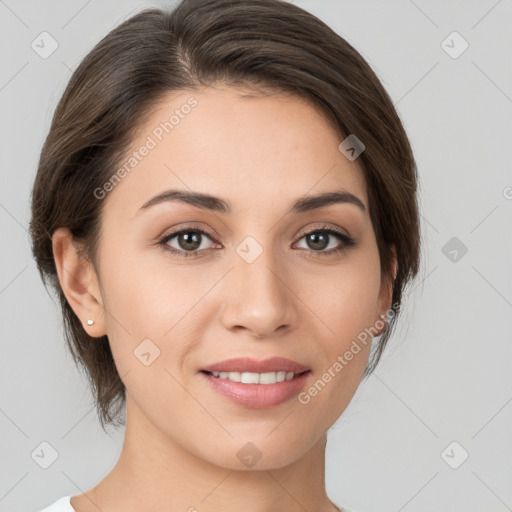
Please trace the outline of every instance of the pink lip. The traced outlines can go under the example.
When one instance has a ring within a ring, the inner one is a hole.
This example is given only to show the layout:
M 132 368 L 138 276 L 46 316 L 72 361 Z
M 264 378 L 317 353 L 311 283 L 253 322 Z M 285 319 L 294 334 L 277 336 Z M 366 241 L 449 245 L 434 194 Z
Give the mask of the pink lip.
M 246 384 L 234 382 L 227 379 L 222 379 L 215 377 L 211 374 L 203 372 L 199 372 L 212 388 L 230 400 L 238 405 L 255 409 L 266 409 L 280 404 L 287 401 L 296 395 L 305 387 L 306 383 L 309 379 L 311 372 L 309 371 L 295 376 L 293 379 L 273 384 Z
M 298 373 L 302 373 L 310 368 L 296 362 L 285 358 L 277 357 L 274 357 L 261 361 L 249 358 L 236 358 L 227 360 L 202 368 L 202 370 L 210 372 L 246 372 L 259 373 L 283 371 Z

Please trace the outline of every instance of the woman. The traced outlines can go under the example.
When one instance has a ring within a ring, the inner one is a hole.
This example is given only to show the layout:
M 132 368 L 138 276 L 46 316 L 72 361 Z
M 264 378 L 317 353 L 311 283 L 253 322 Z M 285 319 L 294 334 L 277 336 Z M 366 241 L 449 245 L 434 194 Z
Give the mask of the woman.
M 44 511 L 191 511 L 350 510 L 334 504 L 325 493 L 324 471 L 326 432 L 346 409 L 360 382 L 374 371 L 398 317 L 403 291 L 418 271 L 420 251 L 416 167 L 409 142 L 392 102 L 373 71 L 355 49 L 318 19 L 293 4 L 279 0 L 184 0 L 171 12 L 154 8 L 137 14 L 113 30 L 87 55 L 72 77 L 57 108 L 42 152 L 33 192 L 31 228 L 34 255 L 43 280 L 52 283 L 60 297 L 68 344 L 76 362 L 86 368 L 102 425 L 126 424 L 125 442 L 117 464 L 104 479 L 86 493 L 61 498 Z

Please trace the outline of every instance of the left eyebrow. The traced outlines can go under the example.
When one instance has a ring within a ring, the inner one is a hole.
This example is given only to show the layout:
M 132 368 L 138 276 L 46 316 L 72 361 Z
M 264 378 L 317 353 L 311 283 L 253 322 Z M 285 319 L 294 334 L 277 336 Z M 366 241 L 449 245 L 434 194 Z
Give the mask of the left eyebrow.
M 339 190 L 320 194 L 313 196 L 305 196 L 299 199 L 293 204 L 288 213 L 300 213 L 328 206 L 332 204 L 341 203 L 353 204 L 358 207 L 365 213 L 366 209 L 362 201 L 355 195 L 344 190 Z
M 169 190 L 155 196 L 143 204 L 139 211 L 164 202 L 180 202 L 192 205 L 202 209 L 228 214 L 232 212 L 232 208 L 229 202 L 223 199 L 210 195 L 202 193 L 184 190 Z M 344 190 L 339 190 L 319 194 L 312 196 L 304 196 L 297 199 L 292 205 L 287 213 L 301 213 L 325 207 L 333 204 L 340 203 L 353 204 L 366 213 L 366 209 L 362 201 L 355 195 Z

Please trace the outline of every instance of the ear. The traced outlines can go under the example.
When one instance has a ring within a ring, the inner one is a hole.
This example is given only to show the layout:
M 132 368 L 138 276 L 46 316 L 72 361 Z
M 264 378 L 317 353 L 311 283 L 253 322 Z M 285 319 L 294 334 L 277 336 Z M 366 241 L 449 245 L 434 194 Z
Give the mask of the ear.
M 91 337 L 100 337 L 106 334 L 106 325 L 104 315 L 103 301 L 101 295 L 98 278 L 91 262 L 87 260 L 80 253 L 78 245 L 67 228 L 58 228 L 52 236 L 52 245 L 54 258 L 60 285 L 69 304 L 81 322 L 84 329 Z M 87 323 L 89 319 L 95 321 L 91 326 Z
M 391 271 L 392 275 L 391 277 L 387 276 L 382 279 L 380 292 L 379 297 L 379 308 L 378 315 L 384 314 L 388 311 L 391 306 L 392 297 L 393 293 L 393 285 L 396 278 L 397 273 L 398 269 L 398 263 L 397 259 L 396 248 L 392 243 L 391 248 L 392 257 L 391 255 Z

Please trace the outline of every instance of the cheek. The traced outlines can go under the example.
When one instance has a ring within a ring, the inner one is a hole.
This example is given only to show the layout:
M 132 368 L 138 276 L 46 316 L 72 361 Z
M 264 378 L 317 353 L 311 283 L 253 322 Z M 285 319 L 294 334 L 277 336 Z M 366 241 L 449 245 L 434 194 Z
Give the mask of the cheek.
M 380 284 L 380 271 L 373 263 L 367 265 L 348 265 L 332 271 L 328 278 L 311 279 L 310 285 L 316 282 L 316 286 L 305 301 L 318 319 L 311 317 L 310 311 L 308 314 L 318 326 L 314 328 L 315 337 L 319 351 L 323 353 L 322 365 L 310 387 L 306 389 L 301 399 L 305 411 L 320 411 L 324 421 L 322 427 L 333 424 L 351 401 L 360 383 L 370 353 L 372 337 L 368 329 L 376 322 L 375 313 Z M 318 414 L 309 414 L 311 418 L 311 429 L 316 428 L 314 419 Z
M 358 335 L 360 331 L 373 324 L 376 320 L 375 316 L 380 288 L 380 268 L 373 257 L 361 259 L 359 264 L 342 264 L 338 267 L 334 266 L 321 274 L 311 275 L 306 279 L 302 276 L 297 282 L 300 291 L 298 295 L 305 298 L 304 302 L 318 317 L 326 326 L 325 332 L 331 334 L 337 342 L 345 342 Z
M 206 317 L 202 301 L 221 276 L 208 271 L 206 266 L 167 264 L 163 257 L 157 262 L 148 262 L 134 252 L 118 256 L 115 261 L 105 259 L 103 268 L 107 325 L 107 329 L 116 361 L 129 363 L 134 351 L 144 339 L 149 339 L 153 341 L 165 357 L 155 361 L 157 365 L 172 356 L 164 354 L 171 349 L 174 356 L 187 349 L 186 343 L 195 329 L 200 329 Z
M 159 265 L 149 264 L 140 257 L 137 252 L 132 250 L 121 254 L 117 254 L 115 260 L 106 256 L 102 263 L 103 282 L 106 293 L 105 302 L 106 306 L 118 322 L 111 319 L 111 327 L 117 329 L 115 323 L 121 323 L 130 332 L 145 333 L 140 330 L 148 329 L 155 333 L 163 334 L 165 327 L 169 328 L 174 317 L 178 314 L 187 296 L 194 293 L 190 282 L 186 285 L 183 274 L 179 269 L 166 270 L 165 265 Z

